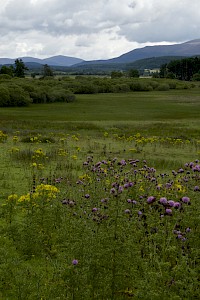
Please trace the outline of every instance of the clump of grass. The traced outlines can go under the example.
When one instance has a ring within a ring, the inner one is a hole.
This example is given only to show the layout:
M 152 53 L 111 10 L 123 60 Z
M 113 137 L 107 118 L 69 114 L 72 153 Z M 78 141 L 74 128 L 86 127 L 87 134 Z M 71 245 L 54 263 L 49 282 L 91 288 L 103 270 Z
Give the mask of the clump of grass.
M 41 136 L 43 137 L 34 136 L 32 137 L 25 137 L 21 138 L 20 142 L 21 141 L 23 143 L 54 143 L 57 141 L 52 137 L 47 137 Z

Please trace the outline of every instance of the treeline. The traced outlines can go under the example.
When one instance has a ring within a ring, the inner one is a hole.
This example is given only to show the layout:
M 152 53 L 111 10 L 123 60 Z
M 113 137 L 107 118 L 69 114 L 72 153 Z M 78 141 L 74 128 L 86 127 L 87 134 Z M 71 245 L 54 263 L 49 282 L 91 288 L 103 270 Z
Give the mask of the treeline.
M 167 91 L 171 89 L 187 89 L 193 87 L 193 84 L 191 84 L 174 80 L 130 78 L 123 77 L 119 78 L 98 77 L 90 76 L 92 77 L 77 76 L 74 78 L 66 76 L 61 78 L 45 77 L 39 79 L 27 78 L 12 78 L 8 75 L 0 75 L 0 106 L 26 106 L 32 103 L 73 102 L 76 98 L 76 94 L 85 94 L 108 93 L 121 93 L 139 91 L 152 91 L 156 90 L 161 91 Z
M 193 57 L 191 58 L 186 58 L 178 60 L 173 60 L 167 64 L 163 64 L 160 69 L 160 74 L 159 74 L 161 78 L 169 78 L 187 81 L 191 81 L 192 80 L 196 81 L 200 81 L 200 57 Z

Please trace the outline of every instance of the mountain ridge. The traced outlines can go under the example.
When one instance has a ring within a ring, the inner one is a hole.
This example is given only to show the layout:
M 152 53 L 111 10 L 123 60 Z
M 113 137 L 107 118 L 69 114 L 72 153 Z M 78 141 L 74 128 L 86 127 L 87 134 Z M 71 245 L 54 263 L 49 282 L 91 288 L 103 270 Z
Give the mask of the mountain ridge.
M 23 57 L 19 57 L 26 63 L 37 63 L 42 65 L 47 64 L 51 66 L 68 67 L 74 67 L 90 65 L 106 64 L 131 63 L 143 59 L 156 57 L 169 56 L 185 57 L 196 56 L 200 55 L 200 39 L 194 39 L 196 40 L 191 40 L 183 43 L 179 43 L 171 45 L 166 45 L 146 46 L 142 48 L 138 48 L 130 51 L 121 55 L 120 56 L 105 60 L 96 60 L 86 61 L 82 59 L 74 57 L 69 56 L 59 55 L 49 57 L 42 59 L 34 57 L 29 57 L 27 56 Z M 7 58 L 0 58 L 0 65 L 9 64 L 14 64 L 15 59 Z

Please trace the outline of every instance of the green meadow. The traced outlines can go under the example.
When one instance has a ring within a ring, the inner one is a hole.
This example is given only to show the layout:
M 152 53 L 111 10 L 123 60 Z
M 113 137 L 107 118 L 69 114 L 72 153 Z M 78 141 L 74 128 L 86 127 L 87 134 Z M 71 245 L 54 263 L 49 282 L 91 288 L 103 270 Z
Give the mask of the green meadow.
M 0 107 L 0 114 L 0 245 L 0 299 L 6 300 L 25 299 L 51 300 L 58 299 L 153 299 L 199 299 L 200 277 L 199 255 L 200 241 L 199 235 L 200 213 L 199 207 L 200 185 L 200 89 L 197 84 L 192 88 L 178 90 L 76 95 L 76 101 L 67 103 L 32 104 L 26 107 Z

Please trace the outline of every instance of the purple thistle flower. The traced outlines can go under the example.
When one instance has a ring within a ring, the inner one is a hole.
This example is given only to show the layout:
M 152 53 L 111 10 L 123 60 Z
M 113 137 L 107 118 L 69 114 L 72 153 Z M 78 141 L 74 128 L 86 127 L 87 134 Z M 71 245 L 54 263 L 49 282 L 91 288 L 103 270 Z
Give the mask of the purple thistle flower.
M 137 201 L 136 200 L 132 200 L 132 204 L 136 205 L 137 203 Z
M 119 165 L 125 166 L 127 164 L 125 160 L 123 158 L 119 163 Z
M 170 207 L 174 207 L 174 203 L 176 203 L 172 200 L 170 200 L 169 199 L 168 204 Z
M 140 211 L 138 211 L 138 215 L 141 216 L 142 214 L 142 212 Z
M 131 199 L 127 199 L 128 204 L 129 203 L 132 203 L 132 200 Z
M 123 187 L 121 186 L 119 186 L 118 191 L 118 193 L 122 193 L 123 191 Z
M 195 186 L 194 189 L 194 191 L 200 191 L 200 190 L 199 186 Z
M 174 202 L 174 208 L 178 209 L 179 208 L 181 207 L 181 203 L 179 202 Z
M 172 184 L 170 183 L 166 183 L 166 185 L 165 185 L 167 189 L 170 188 L 171 188 Z
M 166 215 L 172 215 L 172 210 L 168 208 L 165 210 Z
M 129 183 L 125 183 L 124 186 L 125 190 L 126 189 L 129 187 Z
M 79 260 L 76 259 L 72 260 L 72 264 L 75 265 L 79 264 L 78 263 L 78 261 Z
M 111 188 L 110 192 L 111 194 L 115 194 L 116 192 L 115 188 Z
M 92 207 L 92 212 L 95 212 L 99 209 L 95 207 L 93 209 Z
M 182 234 L 178 234 L 177 237 L 178 239 L 182 239 L 183 238 Z
M 147 203 L 149 204 L 153 204 L 151 203 L 155 202 L 156 198 L 154 196 L 150 196 L 149 198 L 148 196 Z
M 182 199 L 181 199 L 183 203 L 189 203 L 190 202 L 190 198 L 185 196 L 186 197 L 182 197 Z
M 161 204 L 166 205 L 167 203 L 167 199 L 165 197 L 161 197 L 159 201 Z
M 85 196 L 86 199 L 90 198 L 90 196 L 91 195 L 87 194 Z
M 191 232 L 191 228 L 189 227 L 187 228 L 186 229 L 187 234 L 188 233 Z
M 127 214 L 130 214 L 132 212 L 128 209 L 127 208 L 124 212 Z

